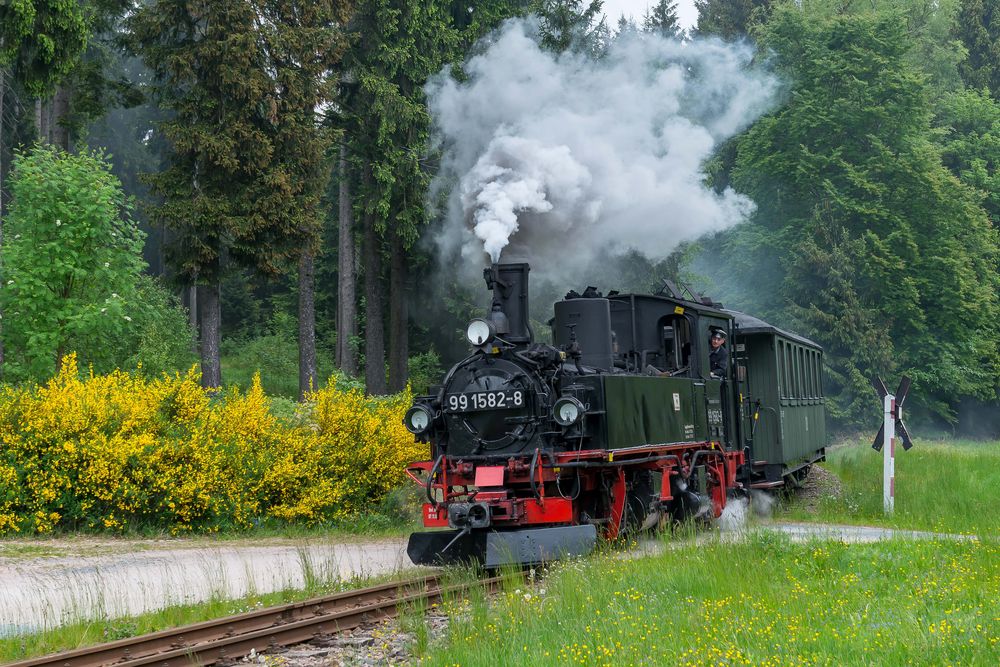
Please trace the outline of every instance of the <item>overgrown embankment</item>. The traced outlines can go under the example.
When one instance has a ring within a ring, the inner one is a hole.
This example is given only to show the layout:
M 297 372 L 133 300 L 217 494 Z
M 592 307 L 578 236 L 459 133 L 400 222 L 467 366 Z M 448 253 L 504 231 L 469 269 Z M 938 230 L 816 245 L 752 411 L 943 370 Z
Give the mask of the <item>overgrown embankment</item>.
M 857 523 L 953 533 L 1000 534 L 1000 514 L 996 511 L 1000 498 L 1000 443 L 992 441 L 950 440 L 919 440 L 909 452 L 897 447 L 895 461 L 895 508 L 893 516 L 886 516 L 883 510 L 883 455 L 872 450 L 869 440 L 849 442 L 828 449 L 828 461 L 823 465 L 841 481 L 841 494 L 812 498 L 808 508 L 794 496 L 789 504 L 787 517 L 838 523 Z
M 67 357 L 59 374 L 42 386 L 0 388 L 0 536 L 76 530 L 100 531 L 165 530 L 173 533 L 240 529 L 275 523 L 316 524 L 341 520 L 370 508 L 403 482 L 405 463 L 427 457 L 426 446 L 416 444 L 401 422 L 410 401 L 409 392 L 381 398 L 366 397 L 359 388 L 331 383 L 312 394 L 293 417 L 279 418 L 270 411 L 270 402 L 257 379 L 245 393 L 235 388 L 215 398 L 201 388 L 195 372 L 149 379 L 138 373 L 80 374 L 74 357 Z

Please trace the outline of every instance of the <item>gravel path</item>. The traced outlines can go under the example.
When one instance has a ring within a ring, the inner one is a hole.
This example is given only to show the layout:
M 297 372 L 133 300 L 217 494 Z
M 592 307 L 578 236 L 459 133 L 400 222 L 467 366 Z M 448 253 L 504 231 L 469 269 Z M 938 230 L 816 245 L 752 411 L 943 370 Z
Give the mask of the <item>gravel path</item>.
M 304 587 L 307 581 L 353 581 L 400 572 L 413 568 L 405 554 L 405 539 L 342 543 L 269 543 L 266 539 L 253 544 L 238 544 L 165 546 L 163 541 L 154 546 L 142 541 L 134 543 L 136 551 L 87 555 L 65 554 L 49 558 L 0 558 L 0 635 L 23 632 L 87 618 L 132 615 L 183 603 L 199 602 L 214 598 L 237 598 L 249 594 Z M 129 543 L 118 543 L 119 550 Z

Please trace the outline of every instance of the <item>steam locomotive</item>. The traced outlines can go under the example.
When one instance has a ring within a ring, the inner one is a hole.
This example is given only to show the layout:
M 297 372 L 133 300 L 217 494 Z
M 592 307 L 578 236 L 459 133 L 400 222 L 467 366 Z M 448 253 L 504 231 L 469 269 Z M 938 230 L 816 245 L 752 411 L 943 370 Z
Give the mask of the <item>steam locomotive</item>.
M 551 345 L 535 342 L 528 315 L 528 264 L 494 264 L 483 271 L 493 298 L 489 313 L 468 323 L 466 334 L 472 353 L 452 367 L 429 395 L 416 398 L 403 422 L 418 440 L 431 444 L 432 459 L 408 465 L 407 474 L 426 491 L 422 522 L 430 531 L 411 534 L 407 551 L 413 563 L 437 565 L 472 559 L 493 567 L 507 563 L 530 563 L 591 552 L 600 536 L 611 540 L 669 521 L 718 517 L 731 499 L 755 489 L 800 483 L 811 464 L 824 458 L 826 437 L 822 385 L 822 349 L 815 343 L 692 293 L 686 297 L 669 281 L 658 294 L 602 294 L 591 286 L 554 304 Z M 719 374 L 710 373 L 709 338 L 715 330 L 726 333 L 732 362 Z

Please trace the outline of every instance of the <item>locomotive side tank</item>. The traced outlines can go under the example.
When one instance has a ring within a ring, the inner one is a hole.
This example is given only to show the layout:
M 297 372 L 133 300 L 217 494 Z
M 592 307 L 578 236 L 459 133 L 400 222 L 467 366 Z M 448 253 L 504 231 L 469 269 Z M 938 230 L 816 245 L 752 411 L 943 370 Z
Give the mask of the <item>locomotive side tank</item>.
M 528 314 L 528 264 L 498 264 L 483 271 L 493 298 L 487 314 L 470 322 L 465 333 L 472 353 L 449 370 L 441 385 L 414 401 L 403 422 L 418 439 L 431 444 L 432 459 L 409 465 L 407 473 L 426 490 L 423 524 L 432 531 L 411 534 L 407 552 L 416 564 L 440 564 L 473 558 L 491 567 L 506 563 L 528 563 L 590 552 L 600 536 L 609 540 L 669 520 L 719 516 L 729 498 L 761 483 L 749 436 L 754 422 L 746 416 L 753 399 L 744 393 L 745 367 L 735 372 L 732 364 L 717 378 L 710 373 L 708 339 L 714 330 L 737 335 L 735 315 L 708 301 L 684 300 L 676 294 L 642 295 L 601 294 L 594 288 L 570 293 L 554 306 L 552 345 L 535 342 Z

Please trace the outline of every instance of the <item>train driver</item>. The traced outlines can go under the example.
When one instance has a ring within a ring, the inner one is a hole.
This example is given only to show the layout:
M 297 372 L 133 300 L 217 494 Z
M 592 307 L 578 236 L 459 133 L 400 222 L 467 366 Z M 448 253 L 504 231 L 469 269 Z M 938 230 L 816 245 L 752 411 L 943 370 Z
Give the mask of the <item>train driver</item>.
M 712 377 L 721 378 L 726 377 L 729 363 L 729 352 L 725 345 L 726 339 L 726 332 L 720 329 L 715 329 L 712 334 L 710 340 L 711 351 L 710 354 L 710 372 Z

